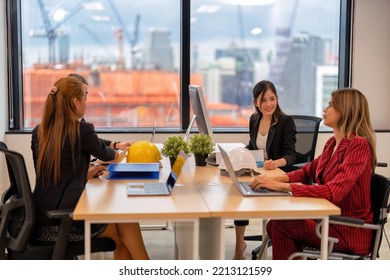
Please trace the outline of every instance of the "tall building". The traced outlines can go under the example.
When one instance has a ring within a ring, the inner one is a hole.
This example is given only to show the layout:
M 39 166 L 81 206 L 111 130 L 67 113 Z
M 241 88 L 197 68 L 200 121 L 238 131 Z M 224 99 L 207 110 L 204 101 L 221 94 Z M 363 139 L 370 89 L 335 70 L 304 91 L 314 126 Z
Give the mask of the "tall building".
M 58 37 L 58 49 L 59 57 L 58 62 L 62 64 L 66 64 L 69 63 L 69 59 L 70 47 L 69 37 L 67 34 L 63 34 L 63 35 Z
M 211 89 L 210 97 L 210 101 L 246 106 L 252 104 L 252 95 L 251 91 L 253 86 L 254 68 L 254 63 L 260 61 L 260 50 L 255 48 L 237 48 L 233 45 L 226 49 L 215 49 L 215 62 L 208 65 L 204 72 L 204 77 L 205 87 Z
M 235 62 L 233 58 L 219 58 L 216 62 L 210 63 L 204 68 L 202 72 L 203 76 L 203 83 L 204 93 L 206 96 L 208 103 L 233 103 L 231 102 L 226 102 L 226 97 L 234 95 L 234 87 L 231 83 L 235 78 Z
M 300 114 L 315 115 L 316 111 L 316 80 L 316 66 L 325 64 L 325 41 L 319 37 L 311 35 L 307 33 L 301 33 L 291 38 L 284 37 L 279 43 L 277 49 L 277 56 L 271 67 L 270 80 L 274 82 L 277 88 L 279 95 L 279 102 L 286 113 L 293 112 L 297 112 L 297 107 Z
M 153 28 L 148 31 L 148 35 L 146 39 L 145 46 L 144 55 L 145 61 L 144 61 L 146 70 L 147 69 L 170 71 L 174 71 L 173 50 L 171 44 L 170 36 L 170 32 L 163 29 Z
M 322 116 L 323 110 L 328 104 L 331 97 L 331 93 L 338 88 L 338 65 L 321 65 L 317 66 L 316 75 L 316 97 L 315 116 Z

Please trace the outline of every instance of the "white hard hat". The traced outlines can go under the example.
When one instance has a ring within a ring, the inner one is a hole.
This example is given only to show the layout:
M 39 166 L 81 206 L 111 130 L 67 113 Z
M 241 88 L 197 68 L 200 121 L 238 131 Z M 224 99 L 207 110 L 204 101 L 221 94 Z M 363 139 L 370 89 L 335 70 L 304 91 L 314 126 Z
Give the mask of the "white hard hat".
M 228 152 L 228 155 L 233 167 L 234 171 L 235 171 L 237 176 L 243 175 L 245 173 L 251 172 L 251 170 L 255 171 L 257 170 L 257 166 L 255 158 L 253 154 L 247 148 L 241 147 L 240 148 L 236 148 Z M 226 166 L 223 159 L 219 165 L 220 170 L 221 169 L 221 174 L 225 175 L 223 171 L 222 170 L 226 170 Z

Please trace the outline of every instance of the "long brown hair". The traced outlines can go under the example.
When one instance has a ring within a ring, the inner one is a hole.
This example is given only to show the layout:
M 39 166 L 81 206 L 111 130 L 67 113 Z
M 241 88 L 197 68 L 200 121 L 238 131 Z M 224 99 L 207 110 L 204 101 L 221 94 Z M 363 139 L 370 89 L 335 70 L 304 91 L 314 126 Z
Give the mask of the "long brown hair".
M 340 113 L 340 119 L 338 125 L 339 131 L 349 137 L 352 135 L 360 136 L 366 138 L 370 145 L 372 156 L 372 171 L 374 172 L 377 163 L 376 150 L 376 142 L 375 133 L 371 125 L 368 102 L 365 96 L 358 90 L 351 88 L 338 89 L 332 93 L 332 100 L 334 108 Z
M 267 90 L 268 90 L 272 91 L 275 95 L 277 99 L 277 105 L 275 110 L 272 116 L 271 125 L 275 125 L 277 123 L 279 115 L 285 115 L 279 105 L 279 101 L 278 96 L 275 85 L 271 82 L 267 80 L 262 80 L 255 85 L 253 89 L 253 102 L 255 106 L 256 110 L 258 114 L 262 115 L 261 111 L 260 110 L 256 105 L 256 103 L 259 97 L 261 99 Z
M 76 142 L 79 137 L 79 118 L 76 111 L 74 100 L 83 98 L 84 94 L 81 82 L 74 78 L 70 77 L 60 79 L 55 83 L 46 100 L 43 113 L 42 122 L 39 127 L 38 134 L 38 148 L 37 171 L 42 177 L 42 181 L 44 186 L 51 184 L 57 184 L 60 177 L 60 164 L 62 159 L 61 155 L 62 149 L 67 138 L 70 142 L 74 167 Z

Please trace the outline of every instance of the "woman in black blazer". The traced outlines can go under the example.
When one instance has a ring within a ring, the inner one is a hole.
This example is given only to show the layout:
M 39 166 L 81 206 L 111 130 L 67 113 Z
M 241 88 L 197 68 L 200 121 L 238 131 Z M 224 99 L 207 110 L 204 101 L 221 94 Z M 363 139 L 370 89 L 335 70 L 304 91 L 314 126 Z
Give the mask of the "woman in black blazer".
M 45 105 L 41 124 L 36 127 L 33 132 L 31 145 L 36 173 L 36 182 L 33 197 L 36 208 L 37 225 L 34 229 L 33 238 L 39 242 L 54 242 L 58 234 L 59 224 L 47 218 L 46 212 L 51 210 L 74 209 L 86 184 L 88 176 L 89 160 L 92 155 L 104 161 L 116 160 L 119 155 L 114 148 L 107 146 L 97 135 L 92 124 L 80 120 L 86 111 L 87 89 L 80 81 L 72 77 L 58 79 L 48 95 Z M 108 237 L 114 240 L 116 244 L 116 248 L 114 252 L 114 259 L 149 259 L 143 240 L 139 223 L 112 223 L 110 224 L 97 224 L 92 227 L 91 237 Z M 80 241 L 84 239 L 84 224 L 75 222 L 70 235 L 70 241 Z
M 263 150 L 265 159 L 264 168 L 268 170 L 272 170 L 278 168 L 288 171 L 290 166 L 294 164 L 296 159 L 295 142 L 296 144 L 296 131 L 295 124 L 292 118 L 283 113 L 278 103 L 278 97 L 276 89 L 273 83 L 269 81 L 264 80 L 257 83 L 253 89 L 253 101 L 255 106 L 256 112 L 250 117 L 249 126 L 250 141 L 246 147 L 250 150 Z M 250 221 L 247 220 L 235 220 L 236 240 L 235 253 L 233 259 L 244 259 L 244 252 L 247 246 L 244 240 L 245 230 Z

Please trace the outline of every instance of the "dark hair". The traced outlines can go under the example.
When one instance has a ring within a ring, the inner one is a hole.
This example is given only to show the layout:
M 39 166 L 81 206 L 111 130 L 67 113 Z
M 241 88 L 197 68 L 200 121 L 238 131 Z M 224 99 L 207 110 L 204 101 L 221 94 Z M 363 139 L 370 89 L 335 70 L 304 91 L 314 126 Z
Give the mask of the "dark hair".
M 70 77 L 74 78 L 78 80 L 84 84 L 88 85 L 88 83 L 86 79 L 81 75 L 76 73 L 72 73 L 67 76 Z
M 253 102 L 255 106 L 256 112 L 262 116 L 262 114 L 260 110 L 256 105 L 256 100 L 257 102 L 258 98 L 262 98 L 265 92 L 268 90 L 272 91 L 275 95 L 278 101 L 278 97 L 275 85 L 271 82 L 267 80 L 262 80 L 255 85 L 253 89 Z M 277 102 L 277 106 L 274 113 L 273 112 L 271 124 L 272 125 L 276 124 L 280 115 L 284 115 L 284 113 L 280 107 L 278 102 Z

